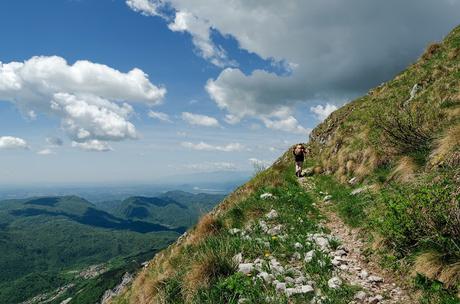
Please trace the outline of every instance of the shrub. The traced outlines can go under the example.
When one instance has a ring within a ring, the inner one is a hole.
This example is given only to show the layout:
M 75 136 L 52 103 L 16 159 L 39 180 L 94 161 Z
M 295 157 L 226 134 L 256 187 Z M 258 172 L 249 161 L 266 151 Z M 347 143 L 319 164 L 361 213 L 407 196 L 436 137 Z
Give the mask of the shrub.
M 433 118 L 431 112 L 423 109 L 413 109 L 406 107 L 401 109 L 397 109 L 377 116 L 377 123 L 376 127 L 383 131 L 383 135 L 386 141 L 398 152 L 402 154 L 410 154 L 416 152 L 424 151 L 428 152 L 434 135 L 432 126 Z
M 460 195 L 455 190 L 456 185 L 452 183 L 452 177 L 446 176 L 439 176 L 430 182 L 396 187 L 383 193 L 380 199 L 378 210 L 373 213 L 382 234 L 386 236 L 389 244 L 398 252 L 402 254 L 412 251 L 416 247 L 425 249 L 430 248 L 442 253 L 446 259 L 456 260 L 460 259 L 460 210 L 459 203 Z

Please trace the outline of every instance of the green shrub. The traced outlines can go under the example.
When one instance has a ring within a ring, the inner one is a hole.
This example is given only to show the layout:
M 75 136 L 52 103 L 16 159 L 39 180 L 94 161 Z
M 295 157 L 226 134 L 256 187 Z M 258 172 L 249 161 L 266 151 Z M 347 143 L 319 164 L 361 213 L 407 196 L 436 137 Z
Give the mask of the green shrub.
M 460 257 L 460 219 L 459 196 L 455 192 L 450 177 L 438 177 L 436 181 L 426 182 L 398 187 L 394 184 L 391 190 L 383 191 L 379 199 L 378 209 L 374 213 L 374 219 L 381 232 L 387 239 L 389 244 L 398 252 L 402 254 L 411 251 L 415 248 L 434 249 L 445 254 L 445 256 L 456 259 Z

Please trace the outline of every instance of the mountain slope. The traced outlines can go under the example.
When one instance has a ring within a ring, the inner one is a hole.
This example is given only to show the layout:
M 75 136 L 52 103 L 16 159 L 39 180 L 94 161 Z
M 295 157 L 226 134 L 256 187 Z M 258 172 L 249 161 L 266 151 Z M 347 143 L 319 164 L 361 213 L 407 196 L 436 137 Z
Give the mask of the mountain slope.
M 107 263 L 107 269 L 113 258 L 131 256 L 131 260 L 122 263 L 126 265 L 137 259 L 139 263 L 152 256 L 154 252 L 172 242 L 186 228 L 172 229 L 162 225 L 117 217 L 98 209 L 88 201 L 75 196 L 49 197 L 21 200 L 0 201 L 0 303 L 17 303 L 41 292 L 53 289 L 79 279 L 67 274 L 68 271 L 77 271 L 94 264 Z
M 116 211 L 116 214 L 132 220 L 140 220 L 163 225 L 170 227 L 188 227 L 193 225 L 201 215 L 207 212 L 226 196 L 222 195 L 212 194 L 193 194 L 181 191 L 169 191 L 157 197 L 131 197 L 121 202 Z
M 346 280 L 346 267 L 339 268 L 332 250 L 341 249 L 339 241 L 329 237 L 324 221 L 329 211 L 336 213 L 350 226 L 356 227 L 366 238 L 365 260 L 374 265 L 378 265 L 404 278 L 401 285 L 418 290 L 411 292 L 422 303 L 460 303 L 457 295 L 460 278 L 460 102 L 460 26 L 451 32 L 442 43 L 430 45 L 419 60 L 393 79 L 333 113 L 311 133 L 309 144 L 311 151 L 305 178 L 306 190 L 294 179 L 291 152 L 287 151 L 274 165 L 234 192 L 177 242 L 156 256 L 122 295 L 111 302 L 118 303 L 306 303 L 348 303 L 358 296 L 360 287 Z M 364 291 L 364 301 L 392 301 L 393 294 L 372 294 L 378 299 L 369 297 L 370 289 Z M 372 284 L 379 284 L 379 278 L 373 278 Z

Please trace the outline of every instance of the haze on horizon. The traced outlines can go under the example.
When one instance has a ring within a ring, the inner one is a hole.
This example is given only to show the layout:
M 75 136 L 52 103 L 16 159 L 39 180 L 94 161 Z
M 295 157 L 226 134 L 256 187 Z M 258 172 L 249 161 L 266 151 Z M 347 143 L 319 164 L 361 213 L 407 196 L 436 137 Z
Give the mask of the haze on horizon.
M 253 164 L 269 164 L 293 143 L 306 141 L 309 131 L 335 109 L 395 75 L 416 59 L 430 42 L 441 40 L 460 20 L 460 0 L 348 1 L 293 0 L 288 2 L 272 1 L 218 1 L 155 0 L 47 1 L 5 0 L 0 3 L 0 34 L 2 38 L 0 53 L 0 184 L 149 182 L 169 176 L 211 172 L 251 172 Z

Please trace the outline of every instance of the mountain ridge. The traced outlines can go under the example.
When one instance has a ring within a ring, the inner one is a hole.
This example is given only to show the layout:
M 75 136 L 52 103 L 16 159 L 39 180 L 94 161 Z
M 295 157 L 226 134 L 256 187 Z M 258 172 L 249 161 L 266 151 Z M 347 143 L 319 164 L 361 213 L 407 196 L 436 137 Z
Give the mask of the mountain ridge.
M 270 167 L 233 192 L 174 244 L 158 254 L 121 295 L 111 300 L 113 303 L 260 303 L 261 298 L 273 303 L 348 303 L 358 296 L 357 287 L 340 279 L 341 271 L 320 248 L 318 238 L 324 238 L 324 216 L 317 205 L 324 205 L 343 219 L 345 223 L 370 236 L 366 243 L 369 260 L 403 276 L 405 282 L 422 303 L 458 303 L 460 234 L 454 227 L 460 226 L 460 27 L 456 27 L 441 43 L 430 44 L 420 59 L 394 78 L 334 112 L 311 132 L 308 145 L 311 150 L 304 173 L 311 186 L 303 189 L 293 177 L 292 155 L 290 149 Z M 392 299 L 369 288 L 360 298 L 376 303 Z M 310 277 L 308 288 L 290 281 L 302 277 Z M 321 240 L 321 244 L 338 248 L 336 239 Z M 300 275 L 287 274 L 285 268 L 295 266 Z M 304 262 L 298 262 L 295 257 L 303 254 Z M 282 230 L 289 226 L 293 229 L 289 233 Z M 272 210 L 280 216 L 271 218 Z M 277 274 L 274 284 L 270 276 Z

